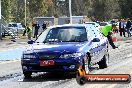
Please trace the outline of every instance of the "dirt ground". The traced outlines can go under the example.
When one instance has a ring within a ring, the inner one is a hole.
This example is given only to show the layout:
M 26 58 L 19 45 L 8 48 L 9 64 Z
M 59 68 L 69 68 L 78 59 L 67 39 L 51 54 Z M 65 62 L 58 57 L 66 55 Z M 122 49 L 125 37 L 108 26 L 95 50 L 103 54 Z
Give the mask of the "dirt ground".
M 27 42 L 28 40 L 26 36 L 20 36 L 16 39 L 11 39 L 11 37 L 9 36 L 5 36 L 7 37 L 3 37 L 1 41 L 0 39 L 0 53 L 2 51 L 6 51 L 16 48 L 22 48 L 28 46 Z

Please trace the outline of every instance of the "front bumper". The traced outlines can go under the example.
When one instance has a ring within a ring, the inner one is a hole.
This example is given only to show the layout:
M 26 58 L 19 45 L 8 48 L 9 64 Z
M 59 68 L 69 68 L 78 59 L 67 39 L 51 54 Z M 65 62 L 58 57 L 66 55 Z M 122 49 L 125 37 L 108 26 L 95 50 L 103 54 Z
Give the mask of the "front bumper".
M 55 64 L 50 66 L 51 65 L 47 66 L 40 66 L 40 61 L 31 60 L 27 61 L 28 60 L 24 60 L 20 61 L 22 62 L 22 68 L 24 72 L 28 71 L 29 72 L 54 72 L 59 71 L 72 72 L 76 72 L 77 71 L 79 67 L 82 63 L 79 63 L 82 61 L 74 60 L 54 60 Z

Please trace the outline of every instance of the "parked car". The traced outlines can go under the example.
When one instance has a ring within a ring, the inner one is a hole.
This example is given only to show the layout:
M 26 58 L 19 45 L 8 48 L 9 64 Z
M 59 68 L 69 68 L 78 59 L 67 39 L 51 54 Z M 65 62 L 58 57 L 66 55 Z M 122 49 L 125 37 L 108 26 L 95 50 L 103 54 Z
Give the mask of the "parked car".
M 32 41 L 28 41 L 29 47 L 23 53 L 21 60 L 21 62 L 23 73 L 25 77 L 31 77 L 32 73 L 35 72 L 77 72 L 79 67 L 82 67 L 88 75 L 90 67 L 95 64 L 98 64 L 100 69 L 106 68 L 108 65 L 108 42 L 107 38 L 102 35 L 94 26 L 92 26 L 85 24 L 68 24 L 66 25 L 62 25 L 49 27 L 43 32 L 40 35 L 36 41 L 30 40 Z
M 102 27 L 105 26 L 109 24 L 108 22 L 101 22 L 98 24 Z
M 24 27 L 21 23 L 17 23 L 18 32 L 22 32 L 26 29 Z
M 9 23 L 8 26 L 8 30 L 11 30 L 16 33 L 23 33 L 24 29 L 25 29 L 22 25 L 21 23 Z
M 112 28 L 113 32 L 114 32 L 118 33 L 119 29 L 119 22 L 118 22 L 114 20 L 112 20 L 108 21 L 108 22 L 113 25 L 113 30 Z

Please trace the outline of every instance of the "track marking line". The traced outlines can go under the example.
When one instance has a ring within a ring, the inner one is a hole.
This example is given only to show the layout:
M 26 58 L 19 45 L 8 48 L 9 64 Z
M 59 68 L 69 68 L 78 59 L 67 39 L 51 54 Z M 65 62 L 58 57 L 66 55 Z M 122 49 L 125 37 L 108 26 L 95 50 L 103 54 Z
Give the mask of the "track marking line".
M 12 60 L 10 61 L 0 61 L 0 64 L 7 64 L 17 62 L 21 60 Z

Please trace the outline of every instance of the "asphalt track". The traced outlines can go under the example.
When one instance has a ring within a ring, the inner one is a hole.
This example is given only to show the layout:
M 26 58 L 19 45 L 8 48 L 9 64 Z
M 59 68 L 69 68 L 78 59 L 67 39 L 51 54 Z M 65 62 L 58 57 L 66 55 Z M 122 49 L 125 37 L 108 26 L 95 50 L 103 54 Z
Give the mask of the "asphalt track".
M 80 86 L 76 81 L 76 79 L 74 74 L 62 74 L 61 72 L 59 73 L 54 74 L 52 73 L 35 73 L 33 74 L 31 79 L 24 79 L 24 77 L 22 73 L 20 60 L 12 60 L 14 61 L 10 61 L 2 62 L 0 64 L 0 88 L 132 88 L 132 82 L 131 82 L 128 84 L 106 83 L 93 83 L 95 84 L 88 83 L 84 84 L 86 85 Z M 117 49 L 111 49 L 111 47 L 108 48 L 110 48 L 109 51 L 110 55 L 109 64 L 108 68 L 102 69 L 98 69 L 98 65 L 93 66 L 93 70 L 89 73 L 94 74 L 128 74 L 132 75 L 132 54 L 132 43 L 131 39 L 129 39 L 123 40 L 115 43 L 120 47 Z

